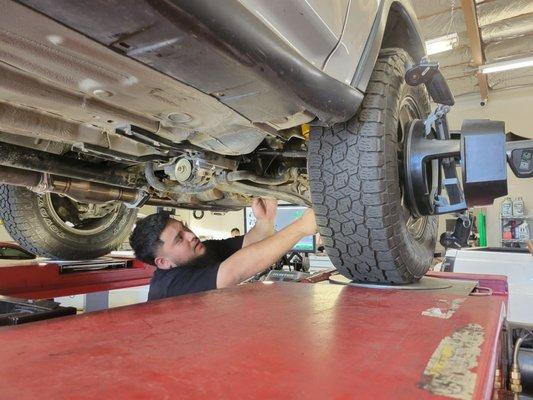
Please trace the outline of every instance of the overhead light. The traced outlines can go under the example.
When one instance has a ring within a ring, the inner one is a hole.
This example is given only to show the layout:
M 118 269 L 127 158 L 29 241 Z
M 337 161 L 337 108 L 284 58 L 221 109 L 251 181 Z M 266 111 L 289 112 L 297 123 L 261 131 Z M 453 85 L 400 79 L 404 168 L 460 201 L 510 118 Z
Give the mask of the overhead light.
M 451 34 L 432 39 L 428 40 L 425 43 L 428 56 L 429 55 L 435 54 L 447 51 L 453 49 L 457 45 L 458 41 L 458 33 L 453 33 Z
M 510 60 L 492 63 L 486 64 L 479 67 L 480 71 L 481 72 L 486 74 L 491 73 L 521 68 L 533 66 L 533 56 L 528 57 Z

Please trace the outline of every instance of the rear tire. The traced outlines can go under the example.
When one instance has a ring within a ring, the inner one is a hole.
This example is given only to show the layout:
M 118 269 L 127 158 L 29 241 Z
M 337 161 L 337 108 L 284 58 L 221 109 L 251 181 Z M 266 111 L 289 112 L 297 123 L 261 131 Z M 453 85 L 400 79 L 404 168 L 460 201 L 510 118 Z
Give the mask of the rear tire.
M 408 86 L 403 79 L 407 65 L 414 63 L 403 49 L 386 49 L 381 52 L 372 75 L 361 107 L 356 116 L 347 122 L 328 128 L 312 127 L 309 148 L 309 170 L 312 199 L 319 228 L 326 250 L 333 263 L 344 276 L 355 281 L 402 284 L 416 281 L 426 273 L 432 262 L 437 232 L 437 216 L 414 218 L 406 207 L 402 192 L 403 178 L 403 146 L 409 120 L 424 118 L 431 112 L 427 94 L 422 86 L 414 87 Z
M 72 260 L 77 259 L 88 259 L 102 256 L 117 248 L 125 241 L 135 222 L 137 213 L 137 209 L 128 209 L 122 204 L 116 204 L 115 209 L 101 218 L 82 220 L 78 226 L 64 222 L 59 215 L 62 214 L 59 206 L 54 208 L 54 204 L 62 204 L 68 207 L 70 203 L 66 203 L 64 198 L 50 194 L 39 195 L 25 188 L 0 184 L 0 216 L 3 220 L 7 231 L 24 249 L 36 255 L 58 259 Z M 75 209 L 70 206 L 70 212 L 75 213 Z

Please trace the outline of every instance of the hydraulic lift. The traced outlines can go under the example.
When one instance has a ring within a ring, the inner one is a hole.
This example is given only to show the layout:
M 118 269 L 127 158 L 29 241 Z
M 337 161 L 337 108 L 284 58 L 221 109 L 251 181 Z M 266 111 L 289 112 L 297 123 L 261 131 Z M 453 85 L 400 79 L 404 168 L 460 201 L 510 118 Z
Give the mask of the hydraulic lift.
M 153 274 L 155 267 L 143 263 L 131 257 L 103 257 L 95 260 L 65 261 L 36 260 L 0 263 L 0 294 L 10 296 L 27 299 L 44 299 L 125 288 L 148 285 Z
M 266 398 L 476 399 L 508 398 L 510 388 L 515 394 L 521 391 L 518 365 L 511 356 L 515 335 L 519 336 L 515 350 L 527 337 L 520 329 L 505 324 L 508 291 L 505 276 L 432 273 L 418 285 L 407 287 L 371 287 L 342 281 L 332 275 L 328 280 L 308 279 L 306 283 L 267 282 L 173 298 L 78 316 L 38 322 L 0 331 L 1 393 L 6 398 L 28 399 L 33 398 Z M 451 212 L 461 213 L 470 206 L 490 203 L 507 192 L 506 160 L 518 177 L 533 177 L 533 141 L 506 142 L 503 122 L 483 120 L 465 121 L 461 132 L 449 132 L 445 116 L 454 101 L 437 65 L 424 61 L 407 72 L 406 83 L 413 85 L 424 84 L 438 107 L 426 120 L 414 120 L 410 127 L 403 159 L 403 174 L 408 205 L 415 216 L 434 215 Z M 59 278 L 53 274 L 48 277 L 49 285 L 7 285 L 13 295 L 50 297 L 77 292 L 121 287 L 120 278 L 112 282 L 110 272 L 104 280 L 86 281 L 96 271 L 84 271 L 85 278 L 74 278 L 79 271 Z M 464 231 L 445 236 L 446 243 L 460 244 Z M 460 164 L 462 169 L 461 180 L 455 167 Z
M 212 291 L 77 316 L 38 322 L 0 331 L 0 392 L 3 398 L 31 399 L 84 398 L 255 398 L 490 399 L 505 373 L 505 343 L 502 328 L 506 308 L 507 290 L 505 278 L 496 276 L 463 275 L 439 273 L 430 277 L 440 283 L 440 288 L 420 290 L 375 289 L 336 284 L 325 281 L 317 283 L 253 283 L 230 289 Z M 490 288 L 491 293 L 470 294 L 474 286 Z
M 128 288 L 148 285 L 153 274 L 155 268 L 130 257 L 123 257 L 113 256 L 91 260 L 73 261 L 34 260 L 16 261 L 0 260 L 0 326 L 19 324 L 48 318 L 52 318 L 76 313 L 76 309 L 72 307 L 64 307 L 52 299 L 63 296 L 84 295 L 84 311 L 89 312 L 109 308 L 109 294 L 111 290 Z

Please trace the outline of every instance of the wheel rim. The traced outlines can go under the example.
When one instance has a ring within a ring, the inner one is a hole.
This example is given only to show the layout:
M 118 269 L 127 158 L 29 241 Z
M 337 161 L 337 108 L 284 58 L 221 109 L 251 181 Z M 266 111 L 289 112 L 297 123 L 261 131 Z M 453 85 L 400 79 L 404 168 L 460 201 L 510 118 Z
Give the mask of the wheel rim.
M 401 100 L 399 114 L 397 131 L 398 147 L 397 151 L 399 180 L 401 197 L 401 205 L 403 217 L 407 231 L 412 238 L 416 240 L 420 240 L 424 234 L 428 220 L 428 216 L 418 217 L 418 218 L 413 215 L 407 205 L 406 195 L 404 187 L 405 183 L 404 164 L 404 154 L 405 146 L 410 124 L 413 120 L 422 118 L 421 113 L 414 99 L 410 96 L 406 96 Z
M 106 204 L 102 215 L 92 218 L 80 218 L 80 207 L 87 207 L 96 206 L 86 203 L 78 203 L 65 196 L 60 196 L 56 194 L 46 193 L 42 198 L 46 205 L 50 215 L 54 222 L 59 225 L 65 230 L 72 233 L 85 236 L 98 234 L 108 228 L 117 220 L 120 204 L 115 202 Z M 95 207 L 102 207 L 100 204 Z

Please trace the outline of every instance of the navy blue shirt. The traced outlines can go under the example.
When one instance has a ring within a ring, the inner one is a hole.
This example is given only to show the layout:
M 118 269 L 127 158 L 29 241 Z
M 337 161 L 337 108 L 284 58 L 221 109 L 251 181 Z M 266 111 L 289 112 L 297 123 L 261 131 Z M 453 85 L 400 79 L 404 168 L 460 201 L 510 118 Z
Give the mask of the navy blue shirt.
M 237 251 L 242 248 L 243 240 L 243 236 L 222 240 L 209 240 L 202 243 L 206 246 L 206 254 L 195 261 L 184 266 L 179 266 L 167 270 L 158 268 L 151 279 L 148 300 L 153 300 L 216 289 L 216 283 L 218 271 L 220 264 Z

